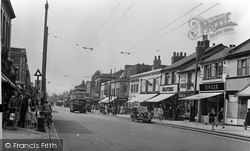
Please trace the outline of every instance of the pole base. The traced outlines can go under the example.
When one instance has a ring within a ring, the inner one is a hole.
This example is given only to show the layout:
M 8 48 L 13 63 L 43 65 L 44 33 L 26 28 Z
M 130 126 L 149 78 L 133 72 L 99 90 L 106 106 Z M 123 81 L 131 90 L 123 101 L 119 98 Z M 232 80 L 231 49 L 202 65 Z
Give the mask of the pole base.
M 46 132 L 44 124 L 44 121 L 45 117 L 40 115 L 41 116 L 38 116 L 37 120 L 38 118 L 38 122 L 36 131 L 45 132 Z

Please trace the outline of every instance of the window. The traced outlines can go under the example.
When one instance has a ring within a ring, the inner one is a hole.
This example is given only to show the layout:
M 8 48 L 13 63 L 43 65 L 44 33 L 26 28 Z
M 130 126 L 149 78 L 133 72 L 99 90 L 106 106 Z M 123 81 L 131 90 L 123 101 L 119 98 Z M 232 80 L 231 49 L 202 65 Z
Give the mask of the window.
M 165 85 L 169 84 L 169 78 L 170 78 L 168 73 L 166 73 L 165 76 Z
M 187 82 L 190 83 L 192 82 L 192 73 L 188 73 Z
M 147 79 L 147 86 L 148 92 L 152 92 L 153 90 L 153 79 L 149 79 L 148 81 Z
M 205 78 L 207 79 L 211 77 L 212 76 L 211 73 L 212 69 L 211 71 L 211 65 L 205 65 Z
M 175 84 L 176 83 L 176 79 L 175 72 L 172 72 L 172 84 Z
M 123 92 L 127 92 L 127 86 L 125 85 L 123 85 Z
M 237 71 L 237 75 L 240 76 L 249 75 L 250 63 L 250 58 L 246 59 L 238 60 Z

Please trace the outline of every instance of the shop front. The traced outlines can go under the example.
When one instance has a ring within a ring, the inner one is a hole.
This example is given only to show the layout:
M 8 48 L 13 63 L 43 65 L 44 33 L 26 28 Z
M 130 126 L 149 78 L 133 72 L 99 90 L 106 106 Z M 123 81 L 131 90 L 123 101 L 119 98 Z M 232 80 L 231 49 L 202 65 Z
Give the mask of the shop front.
M 200 93 L 189 97 L 182 98 L 179 100 L 193 100 L 193 102 L 197 102 L 197 108 L 195 114 L 195 120 L 198 122 L 206 123 L 206 119 L 208 114 L 211 110 L 212 109 L 214 109 L 217 114 L 222 108 L 224 111 L 224 97 L 225 93 L 224 88 L 224 83 L 214 83 L 212 84 L 200 84 Z

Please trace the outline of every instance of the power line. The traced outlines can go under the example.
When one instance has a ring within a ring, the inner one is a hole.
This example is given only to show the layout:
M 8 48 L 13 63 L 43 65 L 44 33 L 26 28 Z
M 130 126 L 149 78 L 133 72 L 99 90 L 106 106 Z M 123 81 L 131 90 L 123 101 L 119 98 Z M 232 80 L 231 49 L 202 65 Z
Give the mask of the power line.
M 102 40 L 102 39 L 106 37 L 106 36 L 115 26 L 122 18 L 124 15 L 125 17 L 125 15 L 130 9 L 134 4 L 136 2 L 133 2 L 131 6 L 130 4 L 130 6 L 125 12 L 116 22 L 106 33 L 96 44 L 94 47 L 95 48 Z
M 147 46 L 160 39 L 163 37 L 164 37 L 177 29 L 181 27 L 187 23 L 189 22 L 189 20 L 187 21 L 173 29 L 165 34 L 152 41 L 145 45 L 137 49 L 138 50 L 139 50 Z M 218 3 L 214 5 L 201 13 L 194 17 L 195 18 L 206 12 L 219 4 L 220 3 Z
M 184 14 L 178 18 L 167 25 L 161 29 L 157 31 L 151 35 L 147 37 L 147 38 L 141 41 L 135 45 L 131 47 L 124 52 L 126 52 L 132 49 L 140 44 L 144 42 L 155 35 L 171 25 L 185 16 L 197 8 L 203 4 L 204 3 L 201 3 L 195 7 Z
M 142 47 L 137 49 L 138 50 L 139 50 L 147 46 L 161 38 L 176 30 L 182 26 L 189 22 L 189 20 L 187 21 L 173 29 L 173 30 L 170 31 L 160 37 L 159 37 L 156 39 L 147 44 Z M 202 12 L 194 17 L 195 18 L 208 11 L 218 5 L 220 3 L 216 3 L 216 4 Z M 128 57 L 130 55 L 127 55 L 121 59 L 118 60 L 120 61 Z M 136 50 L 132 52 L 129 54 L 133 54 Z
M 103 27 L 107 22 L 112 15 L 118 7 L 119 6 L 121 2 L 119 2 L 119 3 L 112 12 L 106 20 L 102 25 L 99 30 L 98 30 L 90 41 L 87 45 L 89 46 L 89 45 L 93 40 L 96 36 L 101 30 Z

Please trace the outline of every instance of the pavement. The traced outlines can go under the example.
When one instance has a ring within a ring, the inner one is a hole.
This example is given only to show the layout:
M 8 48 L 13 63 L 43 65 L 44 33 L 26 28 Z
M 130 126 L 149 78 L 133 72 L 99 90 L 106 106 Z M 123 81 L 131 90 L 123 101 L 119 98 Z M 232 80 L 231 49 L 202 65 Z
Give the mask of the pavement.
M 63 145 L 63 141 L 59 139 L 53 123 L 52 124 L 51 129 L 47 129 L 49 128 L 46 126 L 45 127 L 46 132 L 42 132 L 38 131 L 34 128 L 33 128 L 29 125 L 28 125 L 24 128 L 18 127 L 17 125 L 17 129 L 14 132 L 13 129 L 11 126 L 7 126 L 4 130 L 3 128 L 3 142 L 0 142 L 0 146 L 1 146 L 4 148 L 1 150 L 6 151 L 4 150 L 8 151 L 17 150 L 13 148 L 5 148 L 5 146 L 3 144 L 9 143 L 13 145 L 14 143 L 21 144 L 37 144 L 40 146 L 36 149 L 40 151 L 62 151 Z M 33 150 L 37 150 L 35 149 L 31 148 L 34 146 L 32 146 L 26 151 Z M 47 146 L 42 147 L 42 144 L 47 144 Z

